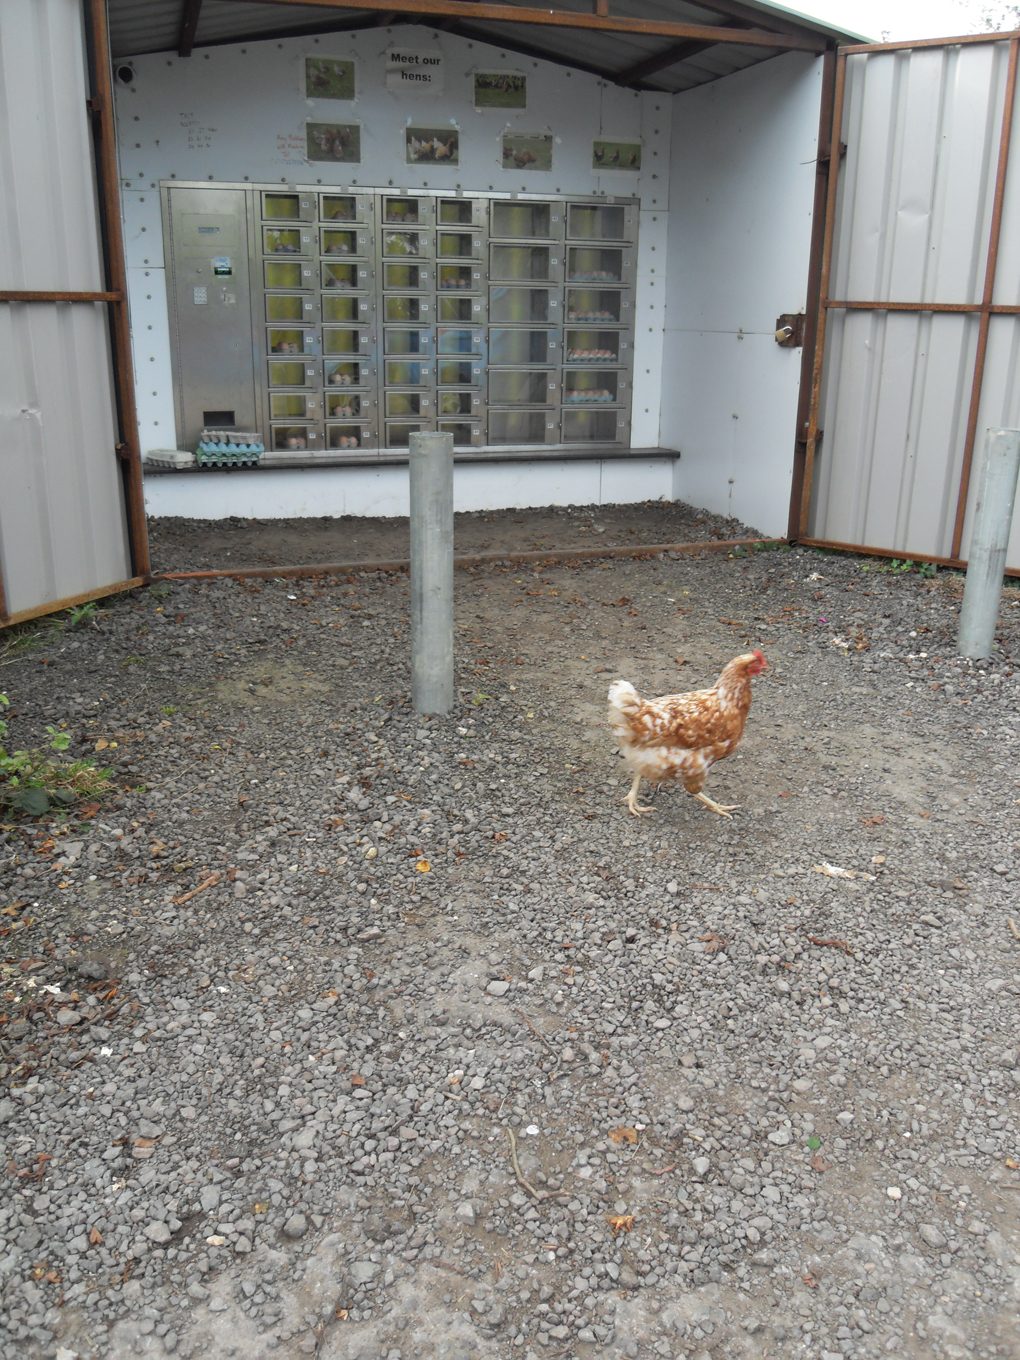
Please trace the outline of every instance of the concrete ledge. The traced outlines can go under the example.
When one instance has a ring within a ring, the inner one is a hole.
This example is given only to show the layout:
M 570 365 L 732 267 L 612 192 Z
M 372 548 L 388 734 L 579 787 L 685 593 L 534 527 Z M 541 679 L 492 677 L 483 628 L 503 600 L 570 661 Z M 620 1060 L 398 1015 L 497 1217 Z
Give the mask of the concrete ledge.
M 353 516 L 407 516 L 409 512 L 409 480 L 406 456 L 400 463 L 276 468 L 271 476 L 263 469 L 204 470 L 197 473 L 159 472 L 146 474 L 144 489 L 147 516 L 213 520 L 235 517 L 252 520 Z M 558 450 L 556 455 L 475 459 L 468 455 L 454 462 L 454 511 L 477 511 L 557 505 L 623 504 L 674 498 L 674 468 L 679 455 L 672 451 L 630 449 L 624 457 L 566 457 Z

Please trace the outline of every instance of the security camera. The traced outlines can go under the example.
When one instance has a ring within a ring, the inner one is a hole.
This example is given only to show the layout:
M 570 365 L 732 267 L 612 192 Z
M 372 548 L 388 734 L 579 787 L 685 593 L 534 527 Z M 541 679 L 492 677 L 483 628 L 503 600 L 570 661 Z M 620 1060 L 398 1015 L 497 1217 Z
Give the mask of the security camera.
M 129 86 L 135 82 L 135 71 L 132 65 L 125 63 L 120 63 L 115 68 L 115 77 L 118 83 L 124 86 Z

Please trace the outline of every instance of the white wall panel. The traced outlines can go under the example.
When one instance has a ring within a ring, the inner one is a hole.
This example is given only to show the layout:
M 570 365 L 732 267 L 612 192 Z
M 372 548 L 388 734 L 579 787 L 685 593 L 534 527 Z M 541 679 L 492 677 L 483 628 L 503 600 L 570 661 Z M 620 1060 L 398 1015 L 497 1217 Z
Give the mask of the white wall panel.
M 675 96 L 672 134 L 667 301 L 664 343 L 661 444 L 681 452 L 675 494 L 720 514 L 736 514 L 765 533 L 786 533 L 799 388 L 800 350 L 781 350 L 773 340 L 777 315 L 805 307 L 821 76 L 821 60 L 789 53 L 723 81 Z
M 830 297 L 849 300 L 963 303 L 980 301 L 984 283 L 1008 57 L 1007 43 L 858 55 L 848 59 L 842 139 L 848 144 L 838 193 Z M 979 323 L 976 315 L 830 310 L 819 422 L 823 434 L 817 454 L 809 529 L 813 537 L 880 548 L 899 554 L 951 555 Z M 1016 320 L 992 317 L 962 554 L 966 558 L 986 428 L 1020 423 Z M 1020 137 L 1016 131 L 1005 197 L 995 301 L 1020 302 Z M 1020 529 L 1015 528 L 1007 565 L 1020 568 Z
M 146 295 L 165 288 L 165 277 L 153 275 L 152 289 L 142 283 L 143 271 L 162 270 L 164 257 L 159 192 L 161 180 L 283 182 L 518 191 L 641 195 L 642 206 L 636 302 L 644 321 L 637 328 L 634 368 L 632 446 L 653 448 L 658 444 L 670 164 L 671 96 L 628 91 L 592 76 L 421 27 L 398 28 L 209 48 L 184 60 L 161 53 L 132 58 L 136 82 L 117 93 L 123 197 L 142 450 L 175 443 L 169 341 L 148 330 L 153 312 Z M 447 63 L 442 97 L 388 92 L 384 79 L 386 49 L 393 46 L 440 52 Z M 310 119 L 362 122 L 361 165 L 309 164 L 304 160 L 304 122 Z M 406 166 L 402 132 L 407 122 L 427 123 L 453 120 L 460 129 L 460 167 Z M 305 55 L 343 56 L 355 60 L 357 98 L 350 102 L 305 100 L 301 83 Z M 501 134 L 513 131 L 551 130 L 555 135 L 553 171 L 535 174 L 502 168 Z M 503 68 L 528 75 L 528 107 L 524 110 L 474 109 L 473 72 Z M 603 135 L 643 142 L 641 172 L 598 171 L 592 167 L 592 140 Z
M 342 467 L 263 471 L 208 471 L 188 475 L 152 474 L 145 481 L 146 512 L 151 516 L 221 519 L 236 516 L 258 519 L 354 515 L 377 516 L 406 516 L 409 512 L 408 471 L 405 465 L 374 468 Z M 456 464 L 454 472 L 454 507 L 456 511 L 580 504 L 616 504 L 671 497 L 672 458 L 616 461 L 591 460 Z

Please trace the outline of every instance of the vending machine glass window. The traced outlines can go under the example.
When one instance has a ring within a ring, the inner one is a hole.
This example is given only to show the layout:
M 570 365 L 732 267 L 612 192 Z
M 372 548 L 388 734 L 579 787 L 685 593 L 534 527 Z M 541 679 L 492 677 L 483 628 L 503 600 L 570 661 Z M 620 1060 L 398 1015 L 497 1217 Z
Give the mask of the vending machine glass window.
M 264 254 L 287 254 L 292 255 L 309 253 L 311 248 L 311 233 L 298 230 L 264 228 Z
M 360 424 L 332 424 L 326 427 L 327 449 L 339 451 L 356 449 L 373 443 L 371 428 Z
M 566 370 L 564 374 L 564 403 L 572 405 L 594 405 L 615 403 L 618 398 L 618 386 L 620 375 L 616 370 L 601 370 L 582 368 Z
M 385 413 L 387 417 L 421 416 L 422 412 L 422 396 L 421 392 L 399 391 L 386 393 L 385 400 Z
M 546 411 L 509 410 L 505 411 L 490 410 L 488 442 L 494 445 L 521 444 L 543 444 L 547 442 L 547 423 L 552 413 L 548 415 Z
M 472 225 L 476 219 L 474 201 L 465 199 L 447 199 L 439 201 L 438 210 L 438 220 L 441 225 Z
M 562 416 L 562 438 L 564 443 L 578 443 L 591 442 L 616 443 L 620 436 L 620 430 L 626 426 L 621 424 L 621 418 L 617 411 L 571 410 L 564 409 Z
M 358 221 L 357 200 L 353 195 L 322 195 L 321 215 L 323 219 L 335 221 Z
M 426 239 L 423 233 L 407 231 L 388 231 L 383 233 L 383 255 L 390 257 L 416 257 L 428 254 L 428 247 Z
M 568 209 L 567 234 L 570 239 L 627 240 L 625 207 L 617 205 L 570 205 Z
M 549 289 L 538 289 L 503 287 L 492 287 L 490 294 L 489 322 L 504 323 L 526 323 L 556 320 L 557 307 Z
M 365 366 L 356 362 L 327 362 L 324 367 L 325 381 L 328 386 L 340 387 L 363 386 L 367 381 L 367 375 L 364 370 Z
M 266 299 L 266 321 L 291 321 L 300 322 L 304 319 L 306 299 L 302 296 L 274 294 L 267 294 Z
M 545 239 L 555 234 L 552 230 L 554 214 L 551 205 L 547 203 L 530 203 L 493 201 L 491 205 L 491 220 L 490 229 L 492 236 L 513 239 Z
M 283 220 L 290 219 L 299 220 L 302 216 L 299 196 L 295 194 L 285 194 L 263 193 L 263 217 L 268 220 Z
M 440 360 L 437 364 L 437 378 L 439 386 L 467 386 L 480 384 L 483 367 L 479 362 L 456 360 Z
M 518 280 L 547 280 L 551 279 L 551 251 L 549 246 L 533 246 L 493 244 L 490 248 L 490 274 L 493 279 Z
M 506 405 L 534 406 L 558 404 L 559 399 L 557 375 L 554 370 L 489 370 L 489 406 Z
M 571 329 L 566 332 L 566 362 L 591 361 L 617 363 L 620 359 L 620 349 L 621 333 L 616 331 L 578 330 Z
M 329 328 L 323 330 L 323 352 L 328 355 L 343 354 L 356 354 L 360 352 L 360 342 L 358 330 Z
M 402 290 L 417 291 L 426 290 L 429 286 L 429 269 L 413 264 L 396 264 L 387 262 L 383 264 L 383 285 L 385 290 Z
M 437 299 L 438 320 L 442 322 L 460 321 L 471 322 L 474 316 L 481 313 L 481 305 L 478 299 L 473 299 L 469 297 L 441 297 Z
M 440 421 L 437 428 L 440 432 L 452 434 L 454 446 L 470 446 L 473 442 L 473 429 L 470 422 L 460 422 Z
M 420 362 L 401 360 L 386 360 L 385 365 L 385 385 L 390 386 L 417 386 L 429 383 L 431 374 L 431 366 Z
M 385 332 L 384 353 L 388 355 L 395 355 L 429 353 L 430 349 L 428 332 L 412 329 L 387 329 Z
M 362 415 L 362 395 L 358 393 L 327 392 L 326 397 L 326 412 L 327 418 L 334 419 L 338 418 L 347 419 Z
M 274 387 L 282 387 L 286 386 L 301 387 L 310 386 L 314 381 L 315 371 L 307 369 L 305 363 L 297 362 L 283 362 L 271 360 L 268 365 L 269 377 L 269 386 Z
M 321 300 L 322 321 L 327 322 L 357 322 L 359 318 L 359 299 L 354 296 L 323 296 Z
M 469 415 L 480 405 L 478 395 L 469 391 L 443 391 L 438 394 L 437 405 L 438 415 L 443 416 Z
M 264 264 L 265 288 L 282 288 L 293 289 L 312 286 L 312 279 L 304 275 L 304 268 L 300 262 L 267 261 Z
M 314 347 L 314 338 L 311 332 L 307 332 L 299 329 L 269 329 L 269 351 L 274 354 L 301 354 L 312 351 Z
M 587 322 L 620 322 L 623 310 L 623 295 L 618 291 L 571 288 L 567 290 L 567 320 Z
M 384 300 L 384 317 L 387 322 L 410 322 L 429 321 L 429 304 L 428 300 L 413 296 L 406 297 L 398 296 L 386 296 Z
M 619 282 L 623 275 L 623 250 L 610 248 L 570 247 L 568 251 L 568 277 L 569 281 L 592 282 Z
M 493 365 L 519 365 L 546 364 L 558 358 L 559 341 L 558 332 L 549 330 L 499 328 L 493 327 L 489 329 L 489 362 Z
M 426 205 L 423 201 L 416 198 L 405 198 L 389 196 L 384 196 L 384 219 L 387 223 L 410 224 L 416 224 L 424 220 L 423 211 Z
M 483 337 L 481 332 L 474 331 L 469 328 L 448 328 L 442 327 L 438 329 L 437 342 L 437 352 L 442 355 L 467 354 L 478 354 L 482 352 L 483 344 Z
M 272 419 L 287 419 L 310 420 L 316 417 L 316 397 L 295 393 L 270 393 L 270 414 Z
M 302 451 L 315 446 L 315 431 L 306 426 L 290 426 L 273 426 L 271 446 L 274 451 Z
M 469 265 L 453 265 L 441 263 L 437 266 L 438 286 L 441 291 L 480 291 L 482 287 L 482 269 Z
M 409 446 L 409 438 L 412 433 L 418 432 L 424 428 L 420 421 L 412 422 L 387 422 L 386 427 L 386 448 L 405 448 Z
M 357 255 L 365 252 L 365 245 L 361 245 L 359 241 L 359 233 L 355 231 L 344 231 L 332 229 L 321 229 L 321 252 L 325 255 Z M 366 234 L 362 232 L 360 236 L 364 238 Z

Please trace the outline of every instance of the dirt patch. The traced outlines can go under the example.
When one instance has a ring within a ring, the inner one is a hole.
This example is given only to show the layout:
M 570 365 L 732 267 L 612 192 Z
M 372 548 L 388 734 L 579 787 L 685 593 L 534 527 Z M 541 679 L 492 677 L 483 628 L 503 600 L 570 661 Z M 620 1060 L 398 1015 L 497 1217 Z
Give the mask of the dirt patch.
M 235 518 L 213 521 L 160 518 L 149 521 L 150 546 L 154 572 L 206 570 L 374 560 L 404 560 L 409 551 L 407 518 L 335 518 L 250 521 Z M 462 513 L 455 516 L 455 552 L 459 554 L 490 553 L 724 540 L 758 536 L 744 524 L 681 503 L 657 501 L 634 505 L 612 505 Z

